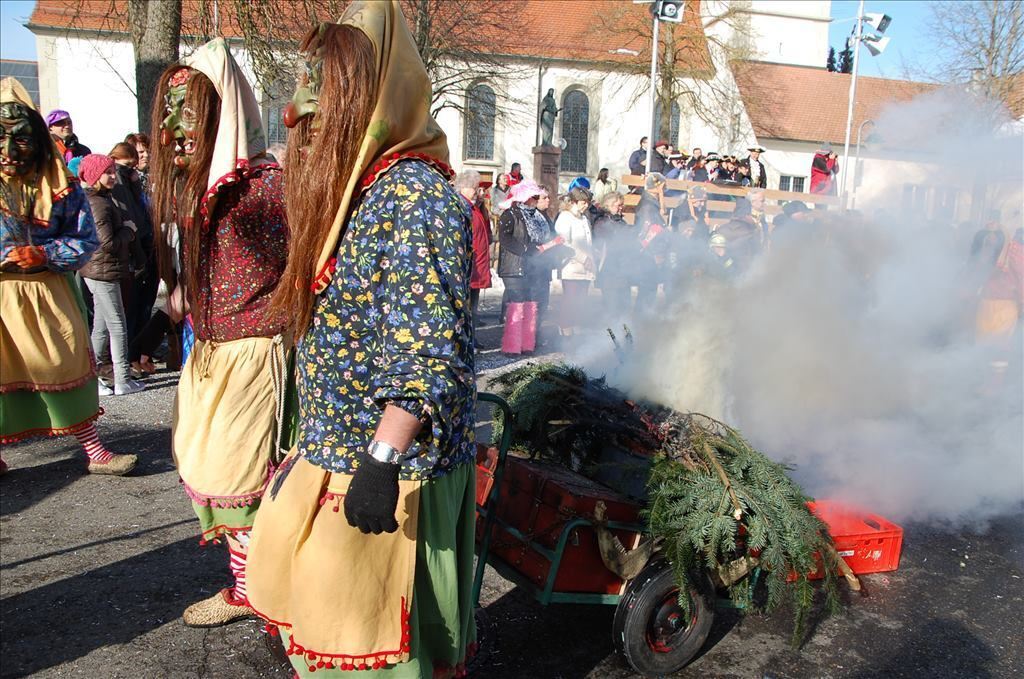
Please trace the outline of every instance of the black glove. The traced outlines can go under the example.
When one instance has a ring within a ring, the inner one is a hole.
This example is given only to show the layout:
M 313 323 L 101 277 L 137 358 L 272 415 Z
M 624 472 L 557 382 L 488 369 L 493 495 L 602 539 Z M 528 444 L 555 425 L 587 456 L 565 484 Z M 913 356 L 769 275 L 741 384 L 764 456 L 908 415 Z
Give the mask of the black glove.
M 360 463 L 354 474 L 344 499 L 344 511 L 348 523 L 365 534 L 394 533 L 399 527 L 395 516 L 398 502 L 400 464 L 382 463 L 364 454 L 360 459 Z

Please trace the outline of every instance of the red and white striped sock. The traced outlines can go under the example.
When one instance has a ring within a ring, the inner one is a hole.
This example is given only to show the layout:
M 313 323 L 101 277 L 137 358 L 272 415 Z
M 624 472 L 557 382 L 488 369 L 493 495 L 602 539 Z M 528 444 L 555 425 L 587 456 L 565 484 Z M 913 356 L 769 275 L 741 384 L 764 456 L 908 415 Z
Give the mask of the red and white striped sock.
M 245 573 L 246 557 L 246 553 L 242 551 L 236 551 L 229 546 L 229 568 L 235 580 L 233 590 L 236 597 L 241 600 L 247 602 L 246 579 Z
M 99 438 L 95 424 L 90 423 L 81 427 L 73 432 L 74 435 L 82 445 L 90 461 L 102 464 L 110 461 L 113 457 L 113 453 L 107 450 Z

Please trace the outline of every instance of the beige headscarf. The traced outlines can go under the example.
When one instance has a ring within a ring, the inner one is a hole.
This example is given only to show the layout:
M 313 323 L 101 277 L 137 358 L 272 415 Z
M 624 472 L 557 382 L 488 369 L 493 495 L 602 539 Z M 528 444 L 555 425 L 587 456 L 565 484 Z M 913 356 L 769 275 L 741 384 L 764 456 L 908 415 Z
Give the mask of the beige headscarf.
M 355 27 L 367 35 L 373 44 L 377 56 L 378 99 L 352 173 L 348 180 L 338 211 L 318 259 L 315 271 L 319 272 L 314 283 L 314 291 L 320 293 L 330 280 L 331 263 L 342 230 L 359 193 L 371 186 L 376 178 L 402 157 L 420 157 L 449 175 L 447 138 L 430 113 L 432 86 L 397 0 L 357 0 L 348 6 L 338 23 Z
M 184 65 L 200 72 L 210 79 L 221 99 L 219 123 L 209 175 L 208 188 L 200 206 L 200 211 L 205 223 L 212 210 L 217 191 L 224 185 L 238 180 L 251 168 L 271 162 L 265 157 L 266 141 L 258 102 L 249 84 L 223 38 L 217 38 L 208 42 L 182 61 Z
M 30 186 L 21 186 L 22 189 L 31 190 L 36 194 L 23 201 L 25 205 L 32 204 L 32 220 L 41 225 L 48 225 L 52 205 L 65 197 L 72 191 L 75 180 L 63 161 L 62 154 L 51 139 L 53 150 L 51 162 L 44 170 L 41 176 Z M 29 94 L 22 84 L 11 76 L 0 80 L 0 103 L 16 102 L 36 111 Z

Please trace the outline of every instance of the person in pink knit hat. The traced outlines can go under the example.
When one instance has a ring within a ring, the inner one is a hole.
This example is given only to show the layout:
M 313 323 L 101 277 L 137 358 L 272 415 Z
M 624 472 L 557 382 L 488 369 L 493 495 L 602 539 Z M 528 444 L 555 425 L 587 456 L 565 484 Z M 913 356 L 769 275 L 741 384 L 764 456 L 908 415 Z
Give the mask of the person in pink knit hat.
M 502 352 L 509 356 L 533 352 L 536 347 L 539 293 L 537 289 L 538 276 L 534 275 L 535 258 L 545 251 L 562 243 L 560 237 L 549 241 L 550 223 L 536 207 L 543 190 L 535 181 L 526 179 L 512 187 L 508 197 L 501 207 L 506 208 L 499 220 L 500 249 L 498 271 L 505 287 L 508 300 L 502 342 Z
M 117 182 L 114 158 L 106 155 L 90 154 L 82 159 L 78 172 L 93 214 L 100 246 L 80 272 L 93 298 L 94 318 L 91 340 L 94 355 L 101 364 L 109 360 L 112 365 L 114 380 L 113 387 L 100 381 L 99 390 L 100 396 L 127 395 L 143 390 L 146 385 L 131 378 L 128 356 L 128 341 L 125 302 L 121 285 L 132 277 L 132 257 L 130 247 L 136 236 L 136 228 L 133 223 L 122 219 L 121 212 L 114 204 L 112 190 Z

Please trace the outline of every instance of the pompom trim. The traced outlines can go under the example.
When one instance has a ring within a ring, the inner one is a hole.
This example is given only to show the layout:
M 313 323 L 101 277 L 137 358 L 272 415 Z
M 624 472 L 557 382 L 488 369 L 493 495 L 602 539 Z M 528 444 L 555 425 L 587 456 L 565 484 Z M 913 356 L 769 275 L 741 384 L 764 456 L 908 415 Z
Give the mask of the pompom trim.
M 404 662 L 408 659 L 410 643 L 409 614 L 406 598 L 401 598 L 401 626 L 402 632 L 400 648 L 361 655 L 327 653 L 306 648 L 295 640 L 294 634 L 289 635 L 289 644 L 285 652 L 290 656 L 302 656 L 310 672 L 314 672 L 319 669 L 349 671 L 359 670 L 382 669 L 388 665 Z M 291 629 L 290 624 L 273 620 L 256 610 L 257 614 L 266 621 L 265 631 L 272 636 L 277 636 L 280 628 Z
M 89 373 L 82 377 L 68 382 L 57 384 L 41 384 L 33 382 L 17 382 L 0 385 L 0 394 L 5 394 L 16 391 L 45 392 L 57 392 L 68 391 L 81 386 L 96 377 L 95 369 L 91 368 Z

